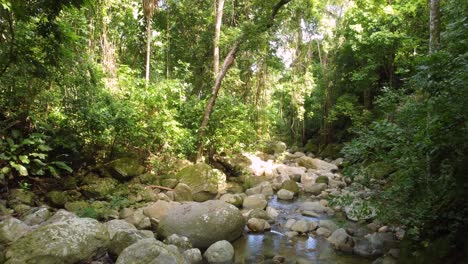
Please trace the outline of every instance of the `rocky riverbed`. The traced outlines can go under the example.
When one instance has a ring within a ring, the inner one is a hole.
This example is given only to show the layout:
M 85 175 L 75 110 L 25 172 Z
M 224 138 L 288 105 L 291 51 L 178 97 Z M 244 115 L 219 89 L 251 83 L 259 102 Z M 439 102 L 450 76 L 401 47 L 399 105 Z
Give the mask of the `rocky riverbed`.
M 13 198 L 1 205 L 0 240 L 0 263 L 143 263 L 341 263 L 345 264 L 362 263 L 395 263 L 398 258 L 398 245 L 404 234 L 404 228 L 384 225 L 374 220 L 376 209 L 366 203 L 372 191 L 340 174 L 339 170 L 342 160 L 327 161 L 315 158 L 310 154 L 285 152 L 285 146 L 278 144 L 273 147 L 270 153 L 244 154 L 240 159 L 226 160 L 222 164 L 249 176 L 228 177 L 220 171 L 205 164 L 185 165 L 174 178 L 164 179 L 156 184 L 147 184 L 143 191 L 134 195 L 138 203 L 116 210 L 109 209 L 104 217 L 97 217 L 100 221 L 86 217 L 74 209 L 85 204 L 107 203 L 104 193 L 118 191 L 122 186 L 145 174 L 127 173 L 120 168 L 120 177 L 85 175 L 81 185 L 74 191 L 85 196 L 89 200 L 71 201 L 59 201 L 60 194 L 73 192 L 49 193 L 45 201 L 49 204 L 38 206 L 32 195 L 22 190 L 14 190 Z M 66 207 L 59 210 L 53 207 Z

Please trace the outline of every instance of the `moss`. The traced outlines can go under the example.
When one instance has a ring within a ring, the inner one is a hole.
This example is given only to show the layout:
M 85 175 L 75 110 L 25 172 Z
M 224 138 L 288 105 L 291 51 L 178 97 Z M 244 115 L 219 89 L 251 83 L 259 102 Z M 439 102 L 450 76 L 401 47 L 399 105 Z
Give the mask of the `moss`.
M 62 208 L 70 199 L 66 192 L 56 191 L 51 191 L 46 194 L 46 198 L 49 203 L 53 206 L 55 207 Z
M 295 181 L 291 180 L 287 180 L 283 182 L 281 188 L 292 192 L 296 194 L 299 192 L 299 187 Z
M 329 180 L 329 178 L 325 176 L 318 176 L 315 182 L 316 183 L 323 183 L 328 184 Z

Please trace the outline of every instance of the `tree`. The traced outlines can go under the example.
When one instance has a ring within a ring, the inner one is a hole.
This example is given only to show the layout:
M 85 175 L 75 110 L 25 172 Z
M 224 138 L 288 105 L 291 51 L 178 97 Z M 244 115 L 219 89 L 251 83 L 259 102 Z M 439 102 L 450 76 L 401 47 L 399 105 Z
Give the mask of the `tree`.
M 256 25 L 255 30 L 249 31 L 244 31 L 237 39 L 232 46 L 224 60 L 221 71 L 218 73 L 213 87 L 211 96 L 205 108 L 202 120 L 199 131 L 199 142 L 197 152 L 196 160 L 197 162 L 201 160 L 203 153 L 204 139 L 208 123 L 216 101 L 222 82 L 228 71 L 234 62 L 236 55 L 239 50 L 240 45 L 251 37 L 254 37 L 254 34 L 258 34 L 262 33 L 266 31 L 273 26 L 274 21 L 280 9 L 292 0 L 280 0 L 273 8 L 270 16 L 264 19 L 260 24 Z
M 440 0 L 430 0 L 430 30 L 429 49 L 429 53 L 433 53 L 439 48 L 440 44 Z
M 149 82 L 150 70 L 150 64 L 151 42 L 151 20 L 157 7 L 157 0 L 143 0 L 143 9 L 146 20 L 146 33 L 147 41 L 146 62 L 146 68 L 145 79 L 147 83 Z
M 224 0 L 218 0 L 218 7 L 215 9 L 216 19 L 215 34 L 213 42 L 214 47 L 213 58 L 213 70 L 214 76 L 216 76 L 219 70 L 219 41 L 221 28 L 223 11 L 224 5 Z

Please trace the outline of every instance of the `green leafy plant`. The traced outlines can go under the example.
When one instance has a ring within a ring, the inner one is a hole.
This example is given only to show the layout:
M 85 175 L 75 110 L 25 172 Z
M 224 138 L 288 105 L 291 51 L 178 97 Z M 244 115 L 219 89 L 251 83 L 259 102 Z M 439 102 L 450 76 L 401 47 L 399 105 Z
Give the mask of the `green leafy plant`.
M 4 179 L 7 177 L 10 179 L 18 176 L 22 177 L 33 176 L 42 176 L 48 173 L 52 176 L 58 178 L 60 169 L 70 173 L 73 171 L 67 164 L 61 161 L 48 161 L 48 154 L 52 149 L 46 142 L 47 137 L 43 134 L 39 133 L 34 133 L 30 134 L 26 137 L 22 137 L 20 131 L 16 130 L 12 130 L 10 136 L 0 138 L 0 179 Z

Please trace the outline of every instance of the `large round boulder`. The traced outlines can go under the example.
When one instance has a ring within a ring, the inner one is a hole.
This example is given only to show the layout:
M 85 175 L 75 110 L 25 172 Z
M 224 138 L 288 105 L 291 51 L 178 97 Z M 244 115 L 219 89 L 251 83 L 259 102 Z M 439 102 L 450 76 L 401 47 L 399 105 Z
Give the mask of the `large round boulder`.
M 209 264 L 218 264 L 231 263 L 234 257 L 234 249 L 232 245 L 228 241 L 222 240 L 224 241 L 219 241 L 215 243 L 208 248 L 204 254 L 204 258 L 205 257 Z
M 186 184 L 192 191 L 193 200 L 201 202 L 215 197 L 218 192 L 226 188 L 226 175 L 220 171 L 212 168 L 208 165 L 204 163 L 198 163 L 196 164 L 187 166 L 180 171 L 176 176 L 180 183 Z
M 148 238 L 146 239 L 142 239 L 123 250 L 117 259 L 116 264 L 146 264 L 150 263 L 179 264 L 185 264 L 186 262 L 182 254 L 179 253 L 175 247 L 169 246 L 153 238 Z
M 132 158 L 122 158 L 114 160 L 107 165 L 107 167 L 111 175 L 115 178 L 121 180 L 129 180 L 133 178 L 133 177 L 143 173 L 145 169 L 139 162 L 138 159 Z
M 245 225 L 245 220 L 239 210 L 234 206 L 218 200 L 214 200 L 201 203 L 192 202 L 175 207 L 161 218 L 158 229 L 158 234 L 163 237 L 167 237 L 173 234 L 187 237 L 192 243 L 195 248 L 207 248 L 216 241 L 225 240 L 232 241 L 238 238 L 243 232 Z
M 106 227 L 95 219 L 74 217 L 61 221 L 55 222 L 41 226 L 32 232 L 14 242 L 7 250 L 5 255 L 7 259 L 6 264 L 19 264 L 26 263 L 49 264 L 59 264 L 76 263 L 87 260 L 106 251 L 109 243 L 109 234 Z

